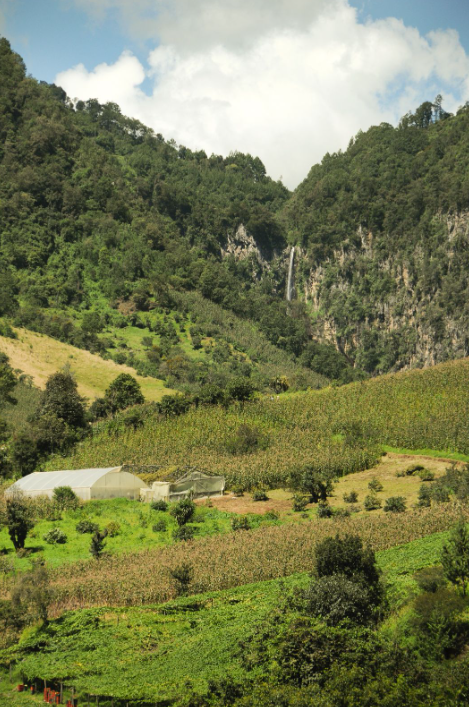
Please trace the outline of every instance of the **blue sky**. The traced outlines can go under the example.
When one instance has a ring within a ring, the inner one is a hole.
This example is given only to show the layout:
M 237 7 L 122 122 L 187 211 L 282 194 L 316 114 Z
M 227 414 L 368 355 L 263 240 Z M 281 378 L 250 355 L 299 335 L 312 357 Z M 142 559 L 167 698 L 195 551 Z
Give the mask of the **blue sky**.
M 119 103 L 124 111 L 188 147 L 225 154 L 236 149 L 260 155 L 274 179 L 281 176 L 293 187 L 325 152 L 345 148 L 352 134 L 384 120 L 395 124 L 403 113 L 441 92 L 447 109 L 454 110 L 469 98 L 469 0 L 236 0 L 4 0 L 0 0 L 0 30 L 24 58 L 29 72 L 37 79 L 60 83 L 72 98 L 95 98 Z

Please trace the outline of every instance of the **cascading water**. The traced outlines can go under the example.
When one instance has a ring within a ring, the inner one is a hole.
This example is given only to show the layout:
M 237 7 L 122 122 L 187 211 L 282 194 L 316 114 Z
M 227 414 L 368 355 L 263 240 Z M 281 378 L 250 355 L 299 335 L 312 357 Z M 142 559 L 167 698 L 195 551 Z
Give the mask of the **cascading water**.
M 293 296 L 294 286 L 294 259 L 295 247 L 293 246 L 290 252 L 289 265 L 287 282 L 286 297 L 287 301 L 291 301 Z

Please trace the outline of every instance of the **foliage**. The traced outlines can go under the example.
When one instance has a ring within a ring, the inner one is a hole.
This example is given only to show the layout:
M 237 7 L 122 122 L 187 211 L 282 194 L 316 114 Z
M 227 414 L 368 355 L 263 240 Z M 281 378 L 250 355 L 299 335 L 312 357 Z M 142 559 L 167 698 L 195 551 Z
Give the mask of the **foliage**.
M 306 508 L 309 502 L 309 498 L 301 494 L 294 494 L 293 501 L 293 512 L 303 512 Z
M 316 514 L 318 518 L 331 518 L 334 514 L 334 512 L 327 501 L 319 501 L 317 507 Z
M 140 386 L 136 379 L 128 373 L 122 373 L 110 384 L 105 393 L 105 399 L 108 407 L 111 412 L 116 412 L 124 409 L 132 405 L 144 404 L 145 400 L 141 391 Z
M 256 427 L 250 427 L 249 425 L 243 424 L 236 430 L 236 434 L 225 444 L 227 450 L 230 454 L 237 455 L 252 453 L 256 451 L 266 449 L 268 445 L 268 438 Z
M 263 489 L 255 489 L 252 494 L 252 500 L 256 502 L 260 502 L 269 500 L 269 498 L 265 490 Z
M 366 496 L 364 500 L 364 510 L 369 511 L 380 509 L 382 507 L 382 503 L 380 499 L 373 493 Z
M 88 533 L 93 534 L 99 531 L 99 525 L 87 519 L 83 519 L 77 523 L 76 528 L 76 532 L 80 534 L 86 534 Z
M 108 533 L 106 529 L 102 531 L 97 530 L 93 535 L 91 541 L 90 548 L 90 552 L 92 556 L 95 560 L 99 560 L 104 552 L 105 544 L 105 538 L 107 537 Z
M 323 619 L 330 625 L 336 625 L 346 620 L 359 624 L 366 624 L 371 622 L 375 613 L 375 606 L 369 591 L 363 583 L 354 581 L 344 575 L 334 573 L 334 574 L 322 577 L 312 584 L 304 593 L 304 610 L 313 616 Z
M 195 534 L 195 528 L 184 524 L 179 526 L 173 531 L 172 536 L 175 541 L 188 541 L 193 539 Z
M 54 488 L 53 495 L 53 500 L 57 505 L 61 509 L 71 508 L 69 509 L 77 508 L 79 504 L 79 500 L 77 496 L 70 486 L 64 486 Z
M 152 510 L 165 512 L 166 511 L 168 507 L 168 503 L 161 499 L 159 500 L 152 500 L 150 503 L 150 507 Z
M 7 499 L 6 504 L 6 513 L 5 522 L 7 526 L 9 535 L 16 551 L 24 549 L 27 534 L 31 531 L 35 524 L 32 516 L 31 507 L 20 494 L 16 494 L 12 497 Z
M 390 497 L 385 500 L 385 504 L 383 509 L 385 512 L 389 512 L 400 513 L 405 512 L 406 508 L 406 502 L 404 497 L 396 496 L 398 497 Z
M 170 509 L 170 513 L 176 520 L 178 526 L 183 526 L 187 523 L 193 518 L 196 508 L 194 502 L 189 498 L 183 498 L 182 500 L 173 505 Z
M 250 530 L 251 527 L 248 516 L 242 516 L 234 515 L 231 522 L 231 527 L 233 531 L 244 530 Z
M 44 541 L 50 544 L 65 544 L 67 541 L 67 536 L 59 527 L 55 527 L 50 530 L 42 536 Z
M 357 503 L 358 499 L 358 495 L 356 491 L 353 490 L 343 495 L 343 499 L 345 503 L 350 503 L 354 504 Z
M 111 538 L 118 536 L 121 532 L 121 528 L 120 524 L 116 521 L 110 521 L 110 522 L 106 524 L 105 529 L 107 532 L 107 536 Z
M 332 479 L 316 470 L 312 465 L 306 465 L 299 475 L 299 487 L 302 492 L 309 494 L 311 504 L 312 503 L 317 503 L 320 501 L 326 502 L 327 496 L 331 495 L 333 488 L 333 484 Z
M 153 532 L 165 532 L 167 529 L 167 523 L 165 519 L 160 519 L 154 524 L 153 524 L 152 528 Z
M 375 477 L 368 482 L 368 487 L 373 493 L 377 493 L 383 490 L 383 486 L 381 482 L 376 478 Z
M 175 583 L 176 595 L 180 596 L 184 595 L 188 593 L 190 585 L 193 579 L 194 573 L 192 566 L 188 563 L 184 563 L 176 567 L 170 571 L 170 576 L 174 579 Z
M 443 547 L 441 557 L 441 561 L 445 577 L 454 584 L 461 587 L 463 595 L 465 595 L 467 582 L 469 581 L 469 534 L 465 522 L 461 520 L 454 528 L 447 543 Z

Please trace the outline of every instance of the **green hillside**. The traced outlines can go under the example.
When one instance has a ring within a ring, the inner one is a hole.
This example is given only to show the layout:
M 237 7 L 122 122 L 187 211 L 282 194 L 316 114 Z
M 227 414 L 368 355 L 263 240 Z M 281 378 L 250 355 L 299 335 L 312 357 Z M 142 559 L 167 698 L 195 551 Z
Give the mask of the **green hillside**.
M 469 395 L 469 358 L 439 365 L 429 369 L 403 372 L 345 386 L 300 393 L 263 397 L 252 403 L 231 406 L 228 412 L 218 406 L 193 408 L 187 414 L 168 419 L 149 413 L 142 427 L 135 431 L 114 425 L 111 435 L 105 425 L 96 429 L 93 437 L 82 442 L 73 454 L 65 459 L 58 457 L 51 459 L 46 468 L 84 468 L 125 462 L 131 464 L 159 464 L 163 467 L 190 464 L 225 474 L 228 484 L 241 484 L 247 489 L 263 484 L 274 487 L 285 484 L 307 463 L 320 471 L 341 475 L 362 469 L 374 462 L 382 445 L 412 449 L 434 449 L 449 452 L 469 453 L 468 405 Z M 253 431 L 250 447 L 243 446 L 241 437 L 245 426 Z

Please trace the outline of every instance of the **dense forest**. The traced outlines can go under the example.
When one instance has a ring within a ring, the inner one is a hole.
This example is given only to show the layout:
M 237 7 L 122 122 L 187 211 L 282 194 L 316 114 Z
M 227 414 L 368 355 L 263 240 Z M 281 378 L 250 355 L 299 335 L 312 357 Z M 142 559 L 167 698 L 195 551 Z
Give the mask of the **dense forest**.
M 302 386 L 314 384 L 308 370 L 342 382 L 410 366 L 420 366 L 467 355 L 467 204 L 469 200 L 467 162 L 469 109 L 464 105 L 454 117 L 443 110 L 440 97 L 403 117 L 397 129 L 386 123 L 353 137 L 346 152 L 326 155 L 293 194 L 267 176 L 260 158 L 238 153 L 223 157 L 185 148 L 122 114 L 116 104 L 101 105 L 94 99 L 72 103 L 61 88 L 28 77 L 23 62 L 5 39 L 0 40 L 1 97 L 0 102 L 0 268 L 0 315 L 14 323 L 108 356 L 123 356 L 102 330 L 132 325 L 155 330 L 157 342 L 141 361 L 129 360 L 142 373 L 166 378 L 165 361 L 180 341 L 174 316 L 183 318 L 191 347 L 213 335 L 212 317 L 228 315 L 249 323 L 262 351 L 264 342 L 281 354 L 276 374 L 302 373 Z M 290 248 L 295 245 L 295 298 L 286 302 L 285 291 Z M 229 358 L 228 351 L 247 354 L 225 331 L 219 333 L 218 359 Z M 171 377 L 173 387 L 193 386 L 195 375 Z M 233 374 L 250 375 L 252 357 L 245 356 L 244 372 L 237 366 Z

